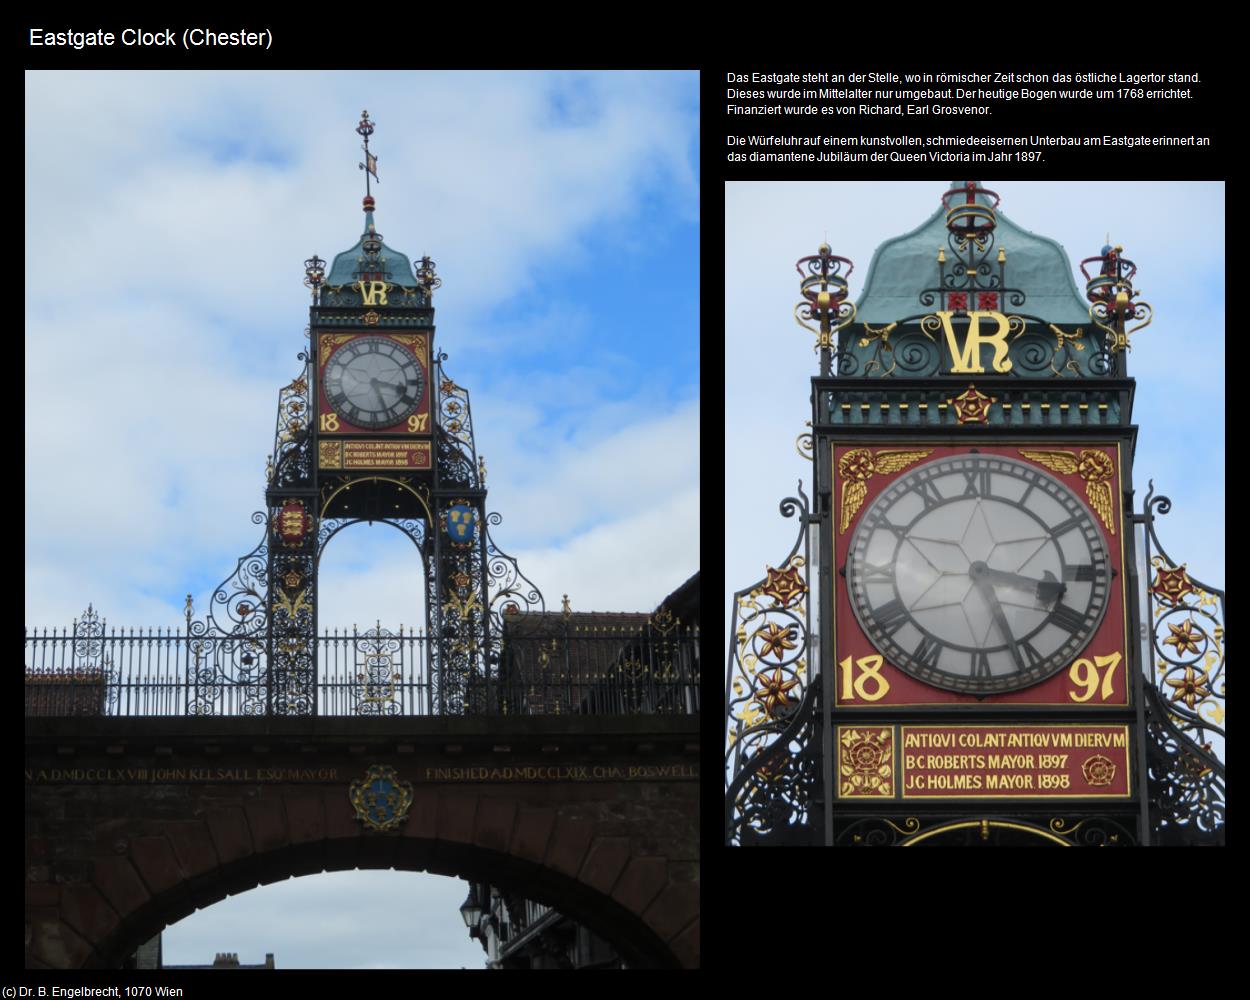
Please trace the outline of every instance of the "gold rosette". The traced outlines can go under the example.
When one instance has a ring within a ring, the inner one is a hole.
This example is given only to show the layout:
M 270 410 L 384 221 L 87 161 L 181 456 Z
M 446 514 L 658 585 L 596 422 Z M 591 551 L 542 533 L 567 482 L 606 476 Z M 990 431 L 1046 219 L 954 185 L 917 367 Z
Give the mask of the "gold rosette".
M 1092 755 L 1082 765 L 1082 773 L 1089 786 L 1098 787 L 1110 786 L 1114 779 L 1116 771 L 1116 765 L 1108 758 L 1102 755 Z

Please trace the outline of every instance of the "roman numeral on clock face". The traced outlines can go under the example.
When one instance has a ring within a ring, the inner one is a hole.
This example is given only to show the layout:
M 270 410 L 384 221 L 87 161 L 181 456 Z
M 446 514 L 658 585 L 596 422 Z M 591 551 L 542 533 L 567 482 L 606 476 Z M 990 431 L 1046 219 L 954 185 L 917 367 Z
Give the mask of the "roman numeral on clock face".
M 920 497 L 924 505 L 926 510 L 941 504 L 946 499 L 937 488 L 933 480 L 929 479 L 921 479 L 917 485 L 916 490 Z
M 991 674 L 989 659 L 988 654 L 983 651 L 977 651 L 972 654 L 972 659 L 970 675 L 975 678 L 980 677 L 989 678 Z
M 881 565 L 866 563 L 859 569 L 864 583 L 887 583 L 891 581 L 892 577 L 892 567 L 888 564 Z
M 965 496 L 991 496 L 991 471 L 987 468 L 978 468 L 971 470 L 964 470 L 963 474 L 967 481 L 964 493 Z
M 1026 640 L 1022 640 L 1016 643 L 1017 650 L 1019 651 L 1021 660 L 1030 668 L 1041 662 L 1043 658 L 1039 652 Z
M 1048 618 L 1048 622 L 1064 629 L 1069 632 L 1074 634 L 1083 629 L 1086 623 L 1086 616 L 1063 604 L 1059 604 Z
M 901 600 L 896 599 L 872 610 L 872 619 L 886 634 L 892 634 L 904 625 L 910 618 L 908 611 Z
M 943 647 L 941 643 L 924 635 L 913 654 L 917 663 L 922 664 L 933 669 L 937 669 L 939 657 Z
M 1091 564 L 1086 564 L 1082 565 L 1065 565 L 1063 575 L 1064 580 L 1068 580 L 1082 582 L 1094 581 L 1096 578 L 1095 567 Z

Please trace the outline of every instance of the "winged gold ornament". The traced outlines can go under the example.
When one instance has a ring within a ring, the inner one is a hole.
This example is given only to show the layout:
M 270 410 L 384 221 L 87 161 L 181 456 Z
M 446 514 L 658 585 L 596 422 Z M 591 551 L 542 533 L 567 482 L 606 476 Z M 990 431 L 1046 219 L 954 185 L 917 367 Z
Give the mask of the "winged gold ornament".
M 295 619 L 300 611 L 308 606 L 307 601 L 307 588 L 297 595 L 293 604 L 290 598 L 279 588 L 276 592 L 276 610 L 284 611 L 291 619 Z
M 845 533 L 851 521 L 861 508 L 867 495 L 867 481 L 875 474 L 892 474 L 931 454 L 932 450 L 885 449 L 877 451 L 875 455 L 867 449 L 854 449 L 845 453 L 838 462 L 838 470 L 843 482 L 840 503 L 841 511 L 839 533 Z
M 1088 500 L 1110 534 L 1115 535 L 1112 480 L 1114 476 L 1114 465 L 1109 456 L 1099 450 L 1085 449 L 1076 454 L 1067 451 L 1049 450 L 1029 450 L 1021 449 L 1019 454 L 1043 465 L 1052 471 L 1067 474 L 1079 473 L 1085 482 Z
M 444 605 L 444 610 L 451 610 L 457 613 L 462 621 L 468 619 L 473 609 L 477 604 L 477 593 L 473 592 L 469 594 L 467 599 L 463 599 L 454 594 L 449 592 L 449 599 Z

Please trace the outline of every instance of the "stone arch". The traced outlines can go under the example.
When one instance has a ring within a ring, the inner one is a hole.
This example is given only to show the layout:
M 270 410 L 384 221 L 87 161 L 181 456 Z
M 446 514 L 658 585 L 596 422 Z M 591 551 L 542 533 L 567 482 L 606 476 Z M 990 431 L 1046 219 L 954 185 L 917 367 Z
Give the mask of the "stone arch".
M 228 895 L 293 876 L 358 868 L 397 868 L 487 881 L 556 908 L 615 944 L 629 963 L 642 967 L 698 967 L 697 831 L 690 835 L 689 858 L 658 853 L 643 824 L 603 821 L 616 812 L 588 800 L 570 808 L 564 788 L 549 794 L 521 794 L 507 787 L 419 787 L 406 826 L 393 836 L 366 832 L 354 818 L 343 786 L 253 786 L 232 803 L 203 800 L 192 812 L 196 819 L 118 818 L 101 823 L 80 883 L 27 885 L 27 966 L 66 968 L 114 967 L 163 927 Z

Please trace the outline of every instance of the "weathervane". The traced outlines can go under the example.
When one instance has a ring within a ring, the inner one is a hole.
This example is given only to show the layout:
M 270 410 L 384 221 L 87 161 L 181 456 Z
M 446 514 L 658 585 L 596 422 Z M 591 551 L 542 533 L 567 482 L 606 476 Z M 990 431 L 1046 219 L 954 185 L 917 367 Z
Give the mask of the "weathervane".
M 370 121 L 367 110 L 363 110 L 361 120 L 356 129 L 357 133 L 361 135 L 364 141 L 362 147 L 365 153 L 365 162 L 358 164 L 358 167 L 366 172 L 366 195 L 370 196 L 369 174 L 375 179 L 378 179 L 377 171 L 377 158 L 369 152 L 368 147 L 369 136 L 373 133 L 376 124 Z

